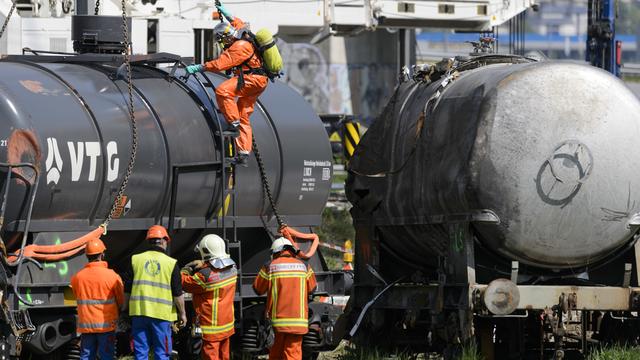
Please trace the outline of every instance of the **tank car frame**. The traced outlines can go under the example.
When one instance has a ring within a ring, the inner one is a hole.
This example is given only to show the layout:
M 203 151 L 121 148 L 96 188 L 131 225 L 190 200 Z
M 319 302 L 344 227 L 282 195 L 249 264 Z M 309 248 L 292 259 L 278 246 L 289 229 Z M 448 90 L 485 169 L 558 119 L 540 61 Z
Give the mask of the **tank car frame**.
M 553 271 L 538 268 L 492 252 L 479 237 L 478 227 L 498 226 L 502 219 L 491 209 L 479 209 L 462 212 L 432 213 L 433 204 L 421 205 L 411 201 L 412 195 L 399 190 L 411 189 L 418 200 L 421 189 L 406 186 L 424 181 L 426 171 L 436 171 L 431 167 L 424 172 L 401 174 L 407 179 L 403 184 L 398 175 L 403 167 L 421 166 L 404 159 L 412 155 L 403 142 L 403 135 L 395 142 L 379 134 L 407 134 L 407 129 L 397 130 L 387 122 L 377 128 L 385 130 L 374 134 L 371 127 L 357 149 L 347 182 L 347 195 L 354 206 L 351 211 L 356 231 L 354 272 L 355 280 L 347 313 L 352 327 L 349 334 L 356 342 L 398 349 L 444 353 L 446 360 L 460 357 L 461 345 L 475 341 L 485 359 L 557 359 L 581 357 L 595 344 L 617 342 L 637 345 L 640 320 L 636 312 L 640 310 L 640 246 L 637 241 L 638 215 L 629 215 L 626 224 L 633 237 L 604 259 L 592 262 L 589 266 Z M 395 102 L 401 110 L 412 105 L 410 95 L 422 91 L 418 84 L 443 83 L 454 81 L 460 72 L 500 63 L 516 64 L 533 61 L 522 57 L 490 55 L 453 63 L 447 61 L 425 69 L 415 67 L 414 80 L 404 78 L 406 98 L 392 98 L 389 107 Z M 392 246 L 400 241 L 434 244 L 429 258 L 403 253 Z M 367 158 L 366 150 L 381 147 L 380 141 L 390 142 L 392 151 L 385 147 L 380 154 Z M 418 120 L 417 131 L 425 131 L 426 119 Z M 434 203 L 445 203 L 446 195 L 435 197 Z M 392 168 L 385 173 L 377 172 L 382 165 Z M 424 105 L 422 116 L 432 108 L 428 102 Z M 380 156 L 390 156 L 390 162 L 380 161 Z M 374 136 L 368 148 L 366 136 Z M 433 238 L 440 239 L 441 243 L 428 243 Z M 443 137 L 449 135 L 429 128 Z M 398 164 L 391 162 L 402 155 Z M 400 199 L 404 193 L 409 199 Z

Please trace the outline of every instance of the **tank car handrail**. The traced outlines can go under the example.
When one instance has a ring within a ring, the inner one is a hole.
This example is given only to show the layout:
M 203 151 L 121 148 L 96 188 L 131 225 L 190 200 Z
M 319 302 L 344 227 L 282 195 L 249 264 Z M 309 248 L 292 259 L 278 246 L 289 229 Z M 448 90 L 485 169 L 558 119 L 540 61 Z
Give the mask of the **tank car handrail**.
M 29 186 L 30 190 L 29 199 L 29 203 L 26 221 L 21 243 L 20 252 L 16 261 L 12 262 L 7 262 L 7 266 L 17 266 L 15 280 L 12 285 L 16 297 L 23 303 L 30 306 L 34 305 L 33 303 L 23 298 L 18 289 L 18 284 L 21 267 L 24 259 L 25 261 L 24 250 L 29 233 L 29 229 L 36 195 L 39 183 L 39 172 L 36 166 L 31 163 L 18 163 L 14 164 L 8 163 L 0 163 L 0 168 L 7 168 L 9 174 L 12 174 L 12 168 L 27 167 L 31 168 L 34 172 L 34 184 Z M 9 186 L 8 184 L 2 206 L 4 216 L 4 207 L 6 203 Z M 30 184 L 27 180 L 26 182 Z

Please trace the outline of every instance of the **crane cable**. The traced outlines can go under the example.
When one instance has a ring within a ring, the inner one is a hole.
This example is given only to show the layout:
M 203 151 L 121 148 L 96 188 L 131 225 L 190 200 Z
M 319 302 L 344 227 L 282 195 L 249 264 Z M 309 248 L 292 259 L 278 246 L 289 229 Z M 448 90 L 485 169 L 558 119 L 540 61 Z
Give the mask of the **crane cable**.
M 303 259 L 310 259 L 315 253 L 319 244 L 319 239 L 318 235 L 313 233 L 309 234 L 297 231 L 286 224 L 279 213 L 273 197 L 260 152 L 255 139 L 255 135 L 252 138 L 252 144 L 253 150 L 257 163 L 263 190 L 263 199 L 266 195 L 272 211 L 278 224 L 279 233 L 284 237 L 290 240 L 295 247 L 297 248 L 298 252 L 297 256 Z M 306 252 L 299 249 L 296 239 L 298 239 L 312 242 L 311 246 Z M 263 224 L 267 227 L 263 220 Z
M 105 220 L 99 227 L 80 237 L 61 244 L 49 245 L 39 245 L 33 244 L 22 248 L 17 252 L 8 256 L 9 261 L 20 259 L 26 257 L 33 261 L 59 261 L 73 256 L 83 250 L 88 241 L 106 234 L 108 225 L 122 206 L 122 200 L 134 166 L 137 153 L 138 140 L 137 125 L 135 117 L 133 101 L 132 77 L 132 73 L 130 61 L 130 54 L 129 31 L 127 22 L 125 0 L 122 0 L 122 19 L 123 41 L 125 46 L 124 59 L 123 65 L 127 68 L 126 76 L 126 80 L 128 88 L 128 113 L 131 122 L 132 136 L 132 141 L 130 157 L 122 182 L 118 190 L 117 195 Z M 1 37 L 4 26 L 0 32 Z
M 12 5 L 8 14 L 5 20 L 1 29 L 0 30 L 0 38 L 2 38 L 2 37 L 15 10 L 17 5 L 17 0 L 12 0 Z
M 134 110 L 133 93 L 131 61 L 131 45 L 129 39 L 129 31 L 126 13 L 126 0 L 121 0 L 122 12 L 122 27 L 125 47 L 124 56 L 124 64 L 126 68 L 126 78 L 128 94 L 128 111 L 131 124 L 132 138 L 131 151 L 129 160 L 123 180 L 120 186 L 113 204 L 107 217 L 101 226 L 104 228 L 104 234 L 106 234 L 108 225 L 118 210 L 119 207 L 124 206 L 121 202 L 134 166 L 137 154 L 138 140 L 137 125 Z M 98 10 L 98 3 L 95 8 Z

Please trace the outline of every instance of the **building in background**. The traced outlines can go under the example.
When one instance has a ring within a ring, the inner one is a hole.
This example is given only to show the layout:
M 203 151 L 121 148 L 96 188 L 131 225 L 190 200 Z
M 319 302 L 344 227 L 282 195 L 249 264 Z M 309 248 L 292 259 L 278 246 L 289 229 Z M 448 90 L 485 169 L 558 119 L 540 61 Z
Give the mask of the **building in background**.
M 539 0 L 538 12 L 530 8 L 526 13 L 525 40 L 525 51 L 530 52 L 539 52 L 552 59 L 566 59 L 585 60 L 587 29 L 587 0 Z M 471 49 L 471 45 L 465 41 L 477 41 L 478 34 L 460 33 L 455 33 L 447 29 L 424 29 L 416 35 L 418 58 L 424 60 L 440 57 L 447 54 L 460 55 L 467 54 Z M 639 62 L 638 49 L 638 42 L 640 38 L 640 0 L 621 0 L 618 5 L 619 9 L 619 16 L 616 26 L 617 39 L 622 41 L 622 62 Z M 509 29 L 506 25 L 497 29 L 498 51 L 502 53 L 508 53 Z

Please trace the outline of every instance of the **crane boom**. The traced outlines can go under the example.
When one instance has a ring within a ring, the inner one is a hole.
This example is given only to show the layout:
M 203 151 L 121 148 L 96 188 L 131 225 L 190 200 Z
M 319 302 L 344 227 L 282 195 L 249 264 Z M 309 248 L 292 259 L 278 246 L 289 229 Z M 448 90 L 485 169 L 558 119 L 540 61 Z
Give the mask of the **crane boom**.
M 588 5 L 588 19 L 586 60 L 592 65 L 603 69 L 619 77 L 620 76 L 621 58 L 622 42 L 617 40 L 615 34 L 615 23 L 617 16 L 616 0 L 589 0 Z

